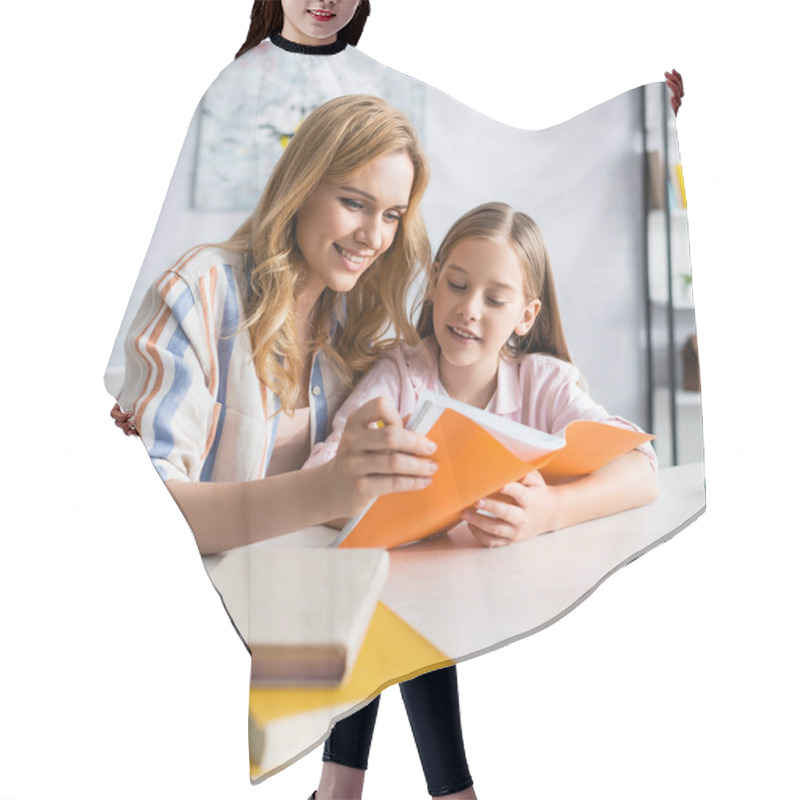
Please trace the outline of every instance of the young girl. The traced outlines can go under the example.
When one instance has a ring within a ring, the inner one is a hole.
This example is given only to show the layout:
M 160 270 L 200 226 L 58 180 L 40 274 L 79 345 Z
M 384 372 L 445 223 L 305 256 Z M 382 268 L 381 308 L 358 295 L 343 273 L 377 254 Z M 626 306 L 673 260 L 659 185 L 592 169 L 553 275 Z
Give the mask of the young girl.
M 359 40 L 370 11 L 369 0 L 291 0 L 254 0 L 250 26 L 246 39 L 236 54 L 236 59 L 268 38 L 277 37 L 298 47 L 326 47 L 340 41 L 342 49 L 346 44 L 355 46 Z
M 530 217 L 502 203 L 488 203 L 466 213 L 449 229 L 435 258 L 417 329 L 423 340 L 418 346 L 402 346 L 387 352 L 365 376 L 335 416 L 331 436 L 313 449 L 306 466 L 320 465 L 335 455 L 348 414 L 370 399 L 383 396 L 393 401 L 402 417 L 411 412 L 424 388 L 550 433 L 558 432 L 575 419 L 589 419 L 637 429 L 631 422 L 610 415 L 582 389 L 579 371 L 572 365 L 561 324 L 550 261 L 540 229 Z M 481 545 L 498 546 L 651 502 L 657 494 L 656 462 L 652 446 L 644 445 L 588 476 L 560 485 L 546 485 L 537 471 L 502 489 L 502 499 L 484 498 L 462 516 Z
M 370 10 L 368 0 L 355 3 L 350 0 L 255 0 L 251 15 L 251 27 L 246 40 L 237 54 L 237 58 L 269 38 L 272 44 L 281 49 L 313 57 L 328 56 L 357 43 Z M 419 750 L 429 778 L 429 788 L 434 789 L 440 764 L 457 764 L 458 777 L 455 783 L 438 783 L 437 795 L 448 793 L 455 797 L 472 797 L 471 784 L 461 744 L 455 669 L 430 673 L 405 684 L 401 687 L 412 724 L 419 741 L 425 741 Z M 134 417 L 115 406 L 112 415 L 119 426 L 128 434 L 136 433 Z M 183 498 L 184 511 L 202 497 L 201 487 L 176 487 L 178 491 L 189 489 L 195 496 Z M 346 453 L 339 454 L 344 462 L 366 457 L 374 460 L 376 456 L 367 451 L 351 453 L 349 460 Z M 270 466 L 270 476 L 283 470 L 278 459 L 274 459 Z M 387 485 L 386 479 L 379 481 L 373 478 L 373 488 L 384 490 Z M 239 518 L 237 510 L 228 508 L 228 523 Z M 220 509 L 214 500 L 204 504 L 205 508 Z M 363 437 L 375 435 L 362 427 L 359 435 Z M 329 789 L 332 783 L 324 781 L 329 772 L 324 772 L 322 785 Z M 326 748 L 326 757 L 335 749 L 330 743 Z M 341 722 L 334 731 L 341 733 Z M 359 782 L 358 769 L 354 781 Z M 343 470 L 337 470 L 337 474 L 345 474 Z M 399 486 L 395 477 L 393 486 Z M 242 501 L 244 495 L 239 486 Z
M 332 436 L 314 447 L 305 467 L 317 467 L 336 455 L 349 414 L 367 402 L 383 396 L 404 416 L 412 412 L 423 390 L 429 389 L 552 434 L 576 419 L 596 420 L 639 430 L 630 422 L 611 416 L 582 389 L 578 370 L 572 365 L 561 324 L 550 260 L 540 229 L 530 217 L 500 202 L 477 207 L 460 218 L 446 234 L 433 263 L 417 328 L 422 343 L 399 346 L 385 353 L 350 395 L 334 418 Z M 502 489 L 501 498 L 485 498 L 462 514 L 479 544 L 494 547 L 648 503 L 657 496 L 656 462 L 652 447 L 646 445 L 619 458 L 592 474 L 558 486 L 547 485 L 536 471 Z M 326 746 L 321 789 L 338 773 L 348 774 L 341 765 L 365 769 L 379 699 L 335 726 Z M 466 762 L 451 754 L 462 753 L 460 727 L 452 726 L 452 747 L 449 753 L 446 722 L 442 722 L 437 747 L 450 754 L 440 759 L 452 768 L 448 781 L 457 782 L 462 771 L 467 776 Z M 434 675 L 452 690 L 457 715 L 455 666 L 422 676 L 428 680 Z M 352 796 L 321 793 L 320 798 Z M 416 681 L 403 684 L 404 695 Z M 471 790 L 455 796 L 472 797 Z

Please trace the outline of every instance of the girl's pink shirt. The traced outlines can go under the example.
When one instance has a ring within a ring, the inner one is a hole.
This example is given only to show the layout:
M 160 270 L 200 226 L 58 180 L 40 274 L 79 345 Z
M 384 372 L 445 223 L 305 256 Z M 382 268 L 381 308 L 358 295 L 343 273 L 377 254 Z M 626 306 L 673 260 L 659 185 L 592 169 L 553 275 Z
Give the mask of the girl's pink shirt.
M 638 426 L 620 417 L 608 414 L 604 407 L 595 402 L 580 385 L 580 373 L 572 364 L 548 355 L 530 354 L 517 363 L 510 363 L 501 357 L 497 377 L 497 388 L 486 409 L 495 414 L 548 433 L 559 433 L 573 420 L 594 420 L 640 431 Z M 412 412 L 424 388 L 439 394 L 447 394 L 439 379 L 438 368 L 438 345 L 433 337 L 427 337 L 416 349 L 401 345 L 383 355 L 362 379 L 335 415 L 331 433 L 326 440 L 314 446 L 303 468 L 320 465 L 334 457 L 348 417 L 365 403 L 373 398 L 384 396 L 395 404 L 402 417 Z M 648 443 L 638 448 L 648 457 L 653 468 L 657 470 L 657 459 L 652 446 Z

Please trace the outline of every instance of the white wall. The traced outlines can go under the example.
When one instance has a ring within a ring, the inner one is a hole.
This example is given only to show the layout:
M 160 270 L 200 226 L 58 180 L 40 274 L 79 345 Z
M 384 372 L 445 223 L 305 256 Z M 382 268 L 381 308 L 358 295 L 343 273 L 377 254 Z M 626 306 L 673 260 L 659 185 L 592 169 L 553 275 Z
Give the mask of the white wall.
M 427 111 L 426 148 L 431 160 L 432 183 L 424 199 L 425 216 L 434 248 L 440 243 L 450 225 L 464 212 L 485 201 L 501 200 L 531 215 L 540 224 L 551 256 L 564 327 L 573 360 L 579 366 L 596 399 L 612 411 L 646 425 L 647 406 L 644 337 L 643 190 L 642 155 L 639 89 L 634 89 L 560 123 L 534 132 L 504 125 L 461 104 L 445 103 L 438 92 L 430 91 Z

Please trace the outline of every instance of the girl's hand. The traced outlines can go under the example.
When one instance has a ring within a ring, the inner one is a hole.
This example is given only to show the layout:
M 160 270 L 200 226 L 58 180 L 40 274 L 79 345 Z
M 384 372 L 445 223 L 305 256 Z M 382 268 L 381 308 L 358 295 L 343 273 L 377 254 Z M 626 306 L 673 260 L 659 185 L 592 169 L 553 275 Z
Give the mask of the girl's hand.
M 519 541 L 553 530 L 554 497 L 551 488 L 546 485 L 539 471 L 534 471 L 523 477 L 519 482 L 509 484 L 502 489 L 500 493 L 508 498 L 508 501 L 486 498 L 480 501 L 473 507 L 462 512 L 462 519 L 466 521 L 471 531 L 480 544 L 486 547 L 504 546 Z M 491 513 L 493 517 L 478 513 L 477 509 Z
M 666 83 L 668 87 L 672 92 L 671 103 L 673 110 L 676 115 L 681 104 L 681 99 L 684 95 L 683 81 L 680 73 L 673 69 L 671 72 L 665 72 Z
M 418 490 L 427 487 L 438 466 L 430 457 L 437 447 L 421 433 L 406 430 L 399 414 L 391 401 L 384 397 L 378 397 L 366 403 L 349 417 L 342 434 L 336 456 L 323 467 L 326 471 L 325 480 L 329 493 L 330 518 L 352 517 L 361 512 L 368 503 L 381 494 Z
M 138 432 L 135 427 L 133 419 L 134 415 L 133 412 L 123 412 L 118 404 L 115 404 L 109 415 L 115 420 L 115 425 L 119 428 L 128 436 L 138 436 Z

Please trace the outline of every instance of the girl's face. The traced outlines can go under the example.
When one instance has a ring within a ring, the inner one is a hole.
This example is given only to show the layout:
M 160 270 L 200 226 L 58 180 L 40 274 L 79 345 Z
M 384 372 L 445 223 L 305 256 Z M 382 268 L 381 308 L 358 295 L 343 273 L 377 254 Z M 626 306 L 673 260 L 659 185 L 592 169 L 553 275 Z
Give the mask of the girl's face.
M 502 348 L 512 334 L 523 335 L 529 331 L 541 306 L 538 298 L 526 303 L 521 262 L 514 250 L 504 241 L 482 238 L 469 238 L 456 243 L 440 270 L 433 296 L 433 325 L 442 356 L 452 368 L 477 368 L 483 374 L 494 375 Z
M 341 293 L 351 290 L 358 279 L 393 242 L 408 205 L 415 173 L 413 165 L 407 153 L 394 153 L 377 158 L 340 184 L 324 181 L 311 193 L 297 216 L 295 232 L 296 243 L 303 258 L 306 275 L 305 291 L 320 293 L 326 287 Z
M 354 15 L 358 4 L 358 0 L 281 0 L 284 20 L 282 34 L 285 38 L 298 44 L 309 45 L 319 45 L 330 44 L 336 41 L 338 32 L 348 24 Z

